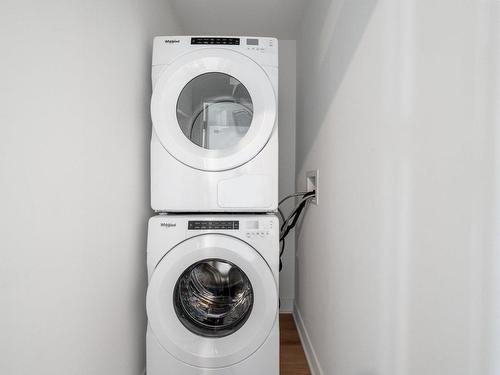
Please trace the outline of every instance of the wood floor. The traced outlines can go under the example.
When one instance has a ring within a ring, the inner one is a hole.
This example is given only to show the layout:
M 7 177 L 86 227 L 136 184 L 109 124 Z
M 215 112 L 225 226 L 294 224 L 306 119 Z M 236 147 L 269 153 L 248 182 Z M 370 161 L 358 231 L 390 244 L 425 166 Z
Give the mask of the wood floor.
M 291 314 L 280 314 L 280 375 L 311 375 L 296 327 L 293 318 Z

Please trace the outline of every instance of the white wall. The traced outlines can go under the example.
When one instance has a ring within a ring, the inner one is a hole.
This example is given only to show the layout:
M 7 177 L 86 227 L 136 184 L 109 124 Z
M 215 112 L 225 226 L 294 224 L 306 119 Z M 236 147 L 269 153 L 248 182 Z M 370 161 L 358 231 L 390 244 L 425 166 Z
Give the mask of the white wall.
M 310 0 L 218 0 L 205 1 L 195 0 L 169 0 L 176 14 L 179 18 L 179 23 L 183 30 L 189 30 L 190 35 L 239 35 L 273 37 L 280 39 L 290 39 L 295 40 L 298 29 L 298 25 L 302 16 L 305 6 Z
M 3 0 L 0 5 L 0 80 L 2 87 L 0 94 L 0 338 L 0 373 L 20 375 L 45 374 L 78 375 L 139 375 L 144 368 L 145 326 L 144 297 L 146 285 L 145 260 L 146 220 L 149 215 L 149 136 L 150 56 L 153 35 L 179 32 L 164 0 L 138 1 L 129 0 L 113 1 L 19 1 Z
M 500 11 L 498 2 L 457 0 L 429 1 L 405 0 L 318 0 L 309 4 L 298 43 L 297 120 L 297 189 L 304 188 L 304 171 L 320 168 L 320 206 L 310 206 L 298 232 L 296 314 L 315 374 L 362 375 L 491 375 L 500 373 L 499 351 L 500 249 L 499 160 L 500 130 L 499 115 Z
M 279 198 L 283 197 L 295 191 L 295 141 L 296 109 L 296 41 L 292 40 L 279 40 L 279 62 L 280 66 L 279 75 L 279 184 Z M 286 248 L 282 258 L 283 268 L 280 274 L 280 310 L 283 312 L 291 312 L 293 308 L 295 289 L 295 240 L 294 233 L 292 230 L 286 240 L 285 244 Z M 289 212 L 293 209 L 294 201 L 292 198 L 286 202 L 283 207 L 285 213 Z

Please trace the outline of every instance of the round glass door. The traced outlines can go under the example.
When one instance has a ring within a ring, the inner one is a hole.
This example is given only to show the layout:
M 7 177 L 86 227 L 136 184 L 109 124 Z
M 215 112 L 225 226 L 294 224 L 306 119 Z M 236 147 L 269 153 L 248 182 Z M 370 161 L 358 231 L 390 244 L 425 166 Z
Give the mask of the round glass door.
M 150 330 L 163 348 L 180 361 L 193 366 L 212 369 L 226 367 L 240 362 L 247 358 L 263 344 L 276 323 L 278 311 L 278 288 L 273 271 L 259 252 L 242 240 L 230 236 L 210 233 L 192 237 L 176 245 L 159 259 L 149 280 L 146 301 L 146 307 Z
M 199 50 L 187 53 L 162 69 L 155 84 L 151 101 L 151 110 L 154 132 L 163 148 L 181 163 L 193 168 L 205 171 L 220 171 L 232 169 L 247 163 L 263 149 L 272 135 L 276 125 L 277 115 L 276 93 L 273 84 L 275 77 L 271 79 L 263 68 L 249 58 L 234 51 L 213 48 Z
M 173 295 L 175 312 L 183 325 L 192 332 L 198 335 L 206 337 L 223 337 L 232 334 L 242 327 L 252 312 L 254 295 L 252 286 L 246 274 L 234 264 L 226 260 L 216 259 L 205 259 L 194 264 L 185 270 L 179 278 L 175 286 Z
M 186 137 L 196 145 L 205 149 L 218 150 L 230 148 L 238 144 L 241 139 L 245 136 L 249 129 L 253 118 L 253 103 L 247 88 L 237 79 L 230 75 L 216 72 L 210 72 L 198 76 L 191 80 L 181 91 L 176 107 L 178 124 Z

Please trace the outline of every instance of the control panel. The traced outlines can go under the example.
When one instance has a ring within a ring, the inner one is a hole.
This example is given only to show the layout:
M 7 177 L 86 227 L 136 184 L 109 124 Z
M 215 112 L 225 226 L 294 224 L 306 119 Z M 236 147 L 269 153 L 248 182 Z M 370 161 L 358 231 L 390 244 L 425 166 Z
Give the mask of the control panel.
M 215 221 L 198 220 L 194 221 L 188 221 L 188 230 L 239 230 L 239 221 Z
M 192 37 L 191 40 L 191 44 L 194 45 L 240 45 L 240 38 L 236 38 L 214 37 Z
M 245 222 L 243 228 L 246 238 L 251 238 L 269 236 L 273 228 L 273 223 L 269 220 L 249 220 Z
M 274 46 L 274 40 L 270 38 L 246 38 L 246 42 L 245 45 L 247 50 L 254 51 L 260 51 L 262 52 L 270 48 L 272 49 Z
M 238 46 L 247 50 L 252 51 L 259 52 L 263 52 L 271 50 L 275 47 L 275 40 L 272 38 L 255 38 L 247 37 L 249 38 L 229 37 L 215 37 L 207 36 L 205 37 L 202 36 L 198 37 L 190 37 L 190 45 L 203 45 L 226 46 Z M 174 40 L 166 40 L 165 43 L 172 43 Z M 175 41 L 179 42 L 178 40 Z
M 269 236 L 273 233 L 273 221 L 268 219 L 263 218 L 261 219 L 229 220 L 188 220 L 188 231 L 238 231 L 247 238 L 253 238 Z

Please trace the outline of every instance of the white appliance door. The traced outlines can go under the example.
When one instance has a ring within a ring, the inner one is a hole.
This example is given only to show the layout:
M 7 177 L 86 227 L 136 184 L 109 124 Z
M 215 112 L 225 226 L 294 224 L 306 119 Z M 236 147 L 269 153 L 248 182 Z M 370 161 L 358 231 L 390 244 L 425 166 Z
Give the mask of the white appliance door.
M 269 78 L 264 70 L 251 59 L 237 52 L 224 49 L 213 48 L 198 50 L 182 56 L 163 70 L 153 90 L 151 105 L 153 127 L 163 147 L 175 158 L 188 166 L 205 171 L 220 171 L 235 168 L 249 161 L 261 151 L 271 136 L 276 121 L 276 96 Z
M 179 360 L 192 366 L 207 368 L 225 367 L 240 362 L 256 351 L 266 340 L 276 320 L 278 305 L 277 286 L 270 268 L 257 251 L 245 242 L 230 236 L 218 234 L 206 234 L 191 238 L 181 243 L 168 252 L 157 265 L 151 277 L 147 294 L 147 311 L 150 327 L 163 348 Z

